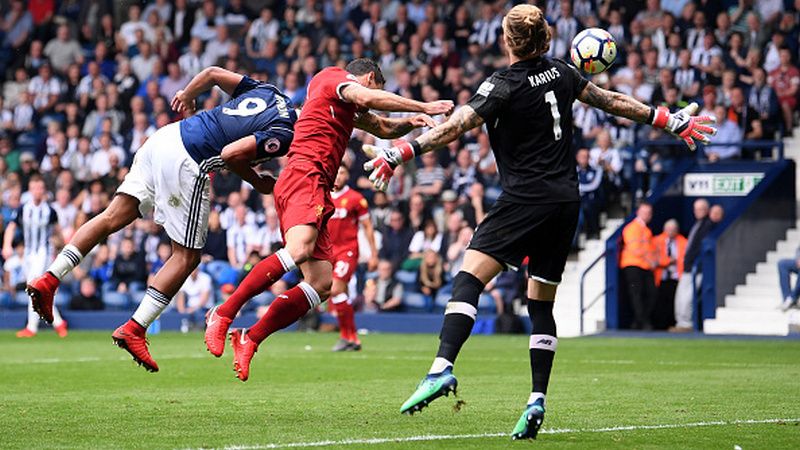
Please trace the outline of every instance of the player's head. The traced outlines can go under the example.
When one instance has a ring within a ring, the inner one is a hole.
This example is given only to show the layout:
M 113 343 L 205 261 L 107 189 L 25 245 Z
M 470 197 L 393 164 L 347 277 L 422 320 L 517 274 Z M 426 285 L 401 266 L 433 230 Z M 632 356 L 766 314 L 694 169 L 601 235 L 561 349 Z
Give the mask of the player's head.
M 339 191 L 345 187 L 349 179 L 349 168 L 343 164 L 339 166 L 339 167 L 334 183 L 334 191 Z
M 371 89 L 382 89 L 385 83 L 385 79 L 381 70 L 376 62 L 367 58 L 359 58 L 348 63 L 345 69 L 347 72 L 355 76 L 360 84 Z
M 504 18 L 502 23 L 503 31 L 503 38 L 508 51 L 513 56 L 520 59 L 527 59 L 545 54 L 550 49 L 551 33 L 544 14 L 537 6 L 522 4 L 512 8 Z
M 38 203 L 45 199 L 46 189 L 44 181 L 42 177 L 38 175 L 33 175 L 30 179 L 28 183 L 28 190 L 31 196 L 31 199 L 36 203 Z

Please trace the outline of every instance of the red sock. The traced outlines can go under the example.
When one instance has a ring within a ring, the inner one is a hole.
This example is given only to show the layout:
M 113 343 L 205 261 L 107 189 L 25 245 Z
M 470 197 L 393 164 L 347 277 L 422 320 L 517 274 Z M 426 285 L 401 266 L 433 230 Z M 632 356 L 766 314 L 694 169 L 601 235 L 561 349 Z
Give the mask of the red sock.
M 340 333 L 341 337 L 349 341 L 356 341 L 356 335 L 354 317 L 354 310 L 352 306 L 348 301 L 337 304 L 337 311 L 339 315 Z
M 218 308 L 217 313 L 221 316 L 233 319 L 246 302 L 255 296 L 263 292 L 290 270 L 293 270 L 295 266 L 285 249 L 281 249 L 273 254 L 256 264 L 239 285 L 231 296 Z
M 287 291 L 272 302 L 264 316 L 254 325 L 250 328 L 247 334 L 254 342 L 259 343 L 273 333 L 290 325 L 305 315 L 312 307 L 316 307 L 320 303 L 318 295 L 309 284 L 302 281 L 299 285 Z

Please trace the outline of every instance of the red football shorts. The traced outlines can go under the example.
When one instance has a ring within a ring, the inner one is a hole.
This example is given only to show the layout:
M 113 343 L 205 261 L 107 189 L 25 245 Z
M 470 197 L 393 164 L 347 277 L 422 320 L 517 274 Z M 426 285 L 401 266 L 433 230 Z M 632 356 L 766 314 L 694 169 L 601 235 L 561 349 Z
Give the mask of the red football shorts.
M 334 206 L 330 197 L 329 189 L 322 176 L 314 166 L 304 167 L 297 165 L 291 165 L 284 168 L 277 180 L 273 193 L 281 230 L 285 242 L 286 232 L 294 226 L 303 225 L 312 225 L 319 231 L 312 257 L 313 259 L 332 261 L 332 250 L 331 239 L 326 226 L 328 220 L 334 212 Z
M 358 254 L 357 250 L 340 249 L 336 249 L 333 259 L 331 261 L 333 265 L 333 279 L 337 279 L 347 283 L 349 282 L 357 267 L 358 263 Z

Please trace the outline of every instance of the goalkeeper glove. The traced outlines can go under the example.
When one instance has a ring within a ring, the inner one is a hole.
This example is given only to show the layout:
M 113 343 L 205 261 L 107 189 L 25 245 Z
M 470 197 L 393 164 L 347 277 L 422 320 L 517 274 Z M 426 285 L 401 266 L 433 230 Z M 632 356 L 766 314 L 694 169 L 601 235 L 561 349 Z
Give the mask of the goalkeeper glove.
M 698 108 L 698 104 L 693 102 L 684 108 L 675 113 L 670 113 L 667 107 L 659 107 L 651 110 L 651 123 L 653 127 L 666 130 L 671 134 L 684 140 L 690 149 L 694 151 L 696 148 L 695 139 L 708 145 L 709 141 L 709 136 L 716 134 L 716 128 L 706 125 L 714 123 L 715 119 L 710 116 L 694 116 Z

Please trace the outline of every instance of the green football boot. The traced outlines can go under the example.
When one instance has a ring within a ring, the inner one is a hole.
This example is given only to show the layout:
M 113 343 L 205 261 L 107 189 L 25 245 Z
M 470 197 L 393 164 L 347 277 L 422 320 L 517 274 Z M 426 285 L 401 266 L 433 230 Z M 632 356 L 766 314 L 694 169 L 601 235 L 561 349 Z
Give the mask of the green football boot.
M 511 436 L 513 440 L 530 439 L 535 439 L 544 419 L 545 412 L 543 399 L 538 399 L 533 403 L 528 405 L 516 424 Z
M 416 390 L 406 402 L 402 405 L 400 413 L 412 415 L 416 412 L 420 411 L 432 401 L 442 396 L 449 396 L 450 392 L 456 393 L 457 385 L 457 379 L 452 373 L 452 368 L 450 367 L 438 374 L 428 374 L 419 384 Z

